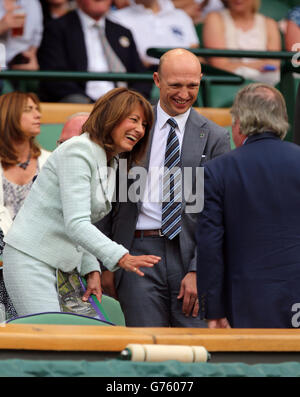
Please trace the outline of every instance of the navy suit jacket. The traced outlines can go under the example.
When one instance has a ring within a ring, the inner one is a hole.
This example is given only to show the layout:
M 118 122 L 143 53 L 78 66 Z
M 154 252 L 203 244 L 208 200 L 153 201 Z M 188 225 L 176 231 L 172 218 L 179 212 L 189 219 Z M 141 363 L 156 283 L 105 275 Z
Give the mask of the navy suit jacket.
M 296 102 L 294 115 L 294 119 L 293 138 L 293 142 L 299 145 L 300 145 L 300 86 L 299 84 L 297 93 Z
M 48 23 L 45 28 L 43 38 L 38 53 L 38 58 L 41 70 L 54 71 L 74 71 L 78 72 L 87 71 L 88 61 L 82 26 L 77 11 L 73 10 L 62 17 L 54 20 Z M 128 72 L 133 73 L 143 73 L 147 72 L 141 61 L 137 52 L 134 40 L 130 31 L 118 24 L 106 19 L 105 28 L 106 36 L 111 46 L 119 57 Z M 43 80 L 40 85 L 40 96 L 43 101 L 58 101 L 67 95 L 76 93 L 85 94 L 86 81 L 51 81 Z M 148 98 L 153 83 L 141 82 L 132 82 L 127 86 L 137 90 Z M 125 41 L 119 39 L 123 37 L 128 37 L 128 47 L 120 45 Z
M 199 216 L 196 234 L 197 246 L 197 279 L 201 318 L 210 319 L 227 317 L 232 327 L 241 328 L 292 328 L 293 305 L 300 301 L 300 213 L 299 209 L 300 197 L 300 148 L 296 145 L 279 139 L 272 133 L 267 132 L 250 136 L 242 147 L 206 163 L 205 168 L 205 199 L 204 210 Z

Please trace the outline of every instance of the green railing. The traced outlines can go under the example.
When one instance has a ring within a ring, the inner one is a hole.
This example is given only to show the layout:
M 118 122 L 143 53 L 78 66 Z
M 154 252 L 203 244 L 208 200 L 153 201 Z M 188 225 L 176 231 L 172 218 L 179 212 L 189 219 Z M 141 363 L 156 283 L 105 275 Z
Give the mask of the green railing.
M 237 57 L 273 59 L 277 59 L 281 60 L 281 79 L 278 87 L 283 94 L 287 104 L 290 123 L 294 119 L 295 101 L 296 94 L 293 73 L 296 72 L 300 73 L 300 67 L 294 67 L 291 62 L 292 58 L 296 53 L 285 51 L 256 51 L 250 50 L 246 51 L 238 50 L 223 50 L 199 48 L 200 49 L 188 49 L 197 56 L 206 57 Z M 146 81 L 153 82 L 152 73 L 98 73 L 94 72 L 58 71 L 16 71 L 8 70 L 0 72 L 0 79 L 24 81 L 33 80 L 65 80 L 81 80 L 86 81 L 90 80 L 109 81 Z M 246 80 L 242 77 L 237 75 L 211 66 L 203 63 L 203 76 L 201 89 L 196 106 L 214 106 L 211 94 L 211 89 L 212 85 L 242 85 Z M 158 58 L 171 48 L 150 48 L 147 52 L 148 55 Z M 290 132 L 287 138 L 291 139 Z
M 245 50 L 234 50 L 199 48 L 187 49 L 198 56 L 209 57 L 218 57 L 253 58 L 279 59 L 291 60 L 295 52 L 285 51 L 267 51 Z M 157 58 L 159 58 L 167 51 L 172 48 L 149 48 L 147 51 L 147 55 Z
M 90 80 L 107 81 L 125 81 L 129 82 L 134 81 L 146 81 L 153 82 L 153 73 L 99 73 L 93 72 L 59 71 L 18 71 L 8 70 L 0 72 L 0 79 L 13 80 L 17 80 L 23 82 L 30 80 L 55 80 L 57 81 L 62 80 L 66 81 L 68 80 L 77 81 L 81 80 L 86 81 Z M 224 84 L 239 85 L 243 83 L 244 81 L 243 77 L 205 65 L 204 66 L 203 70 L 205 74 L 203 78 L 203 89 L 200 93 L 197 102 L 194 106 L 206 106 L 209 102 L 209 90 L 205 89 L 212 84 Z
M 85 72 L 67 71 L 22 71 L 8 70 L 6 71 L 1 71 L 0 76 L 1 79 L 18 80 L 28 80 L 32 79 L 45 80 L 82 80 L 117 81 L 152 81 L 153 79 L 151 73 L 108 73 Z
M 146 81 L 153 82 L 153 73 L 107 73 L 85 72 L 59 71 L 17 71 L 9 70 L 7 71 L 1 71 L 0 75 L 0 79 L 17 80 L 29 80 L 33 79 L 44 80 L 80 80 L 119 81 Z M 215 68 L 207 67 L 211 73 L 205 75 L 203 79 L 204 81 L 208 80 L 217 83 L 241 84 L 243 81 L 242 77 L 229 73 L 217 70 L 214 74 L 212 72 Z

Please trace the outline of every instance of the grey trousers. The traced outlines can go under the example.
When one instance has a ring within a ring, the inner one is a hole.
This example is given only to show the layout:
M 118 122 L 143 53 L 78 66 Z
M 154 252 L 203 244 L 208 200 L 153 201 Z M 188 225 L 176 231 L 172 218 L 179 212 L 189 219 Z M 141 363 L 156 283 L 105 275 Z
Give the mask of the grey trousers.
M 163 237 L 143 237 L 139 238 L 135 238 L 133 246 L 129 252 L 133 255 L 153 254 L 162 257 L 161 261 L 152 268 L 140 268 L 146 275 L 141 277 L 131 272 L 127 272 L 119 269 L 116 274 L 116 286 L 119 299 L 125 317 L 126 325 L 134 327 L 177 327 L 206 328 L 207 324 L 198 317 L 195 318 L 191 316 L 187 317 L 183 314 L 182 309 L 183 299 L 177 300 L 180 288 L 180 284 L 185 275 L 180 254 L 178 237 L 171 241 Z

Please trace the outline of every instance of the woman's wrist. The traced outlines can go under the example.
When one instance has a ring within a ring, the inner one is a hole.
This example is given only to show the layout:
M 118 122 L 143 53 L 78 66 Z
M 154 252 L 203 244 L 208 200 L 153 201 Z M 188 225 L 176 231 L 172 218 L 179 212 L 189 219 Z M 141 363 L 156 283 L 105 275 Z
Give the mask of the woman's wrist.
M 129 254 L 127 253 L 125 254 L 119 259 L 118 264 L 119 267 L 123 267 L 125 261 Z

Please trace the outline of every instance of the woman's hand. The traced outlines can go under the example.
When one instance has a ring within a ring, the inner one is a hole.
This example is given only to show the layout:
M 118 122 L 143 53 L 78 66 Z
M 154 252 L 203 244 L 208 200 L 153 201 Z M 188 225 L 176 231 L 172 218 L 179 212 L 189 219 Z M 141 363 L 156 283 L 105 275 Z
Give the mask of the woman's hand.
M 99 271 L 94 271 L 87 274 L 87 287 L 86 291 L 82 297 L 82 299 L 85 303 L 87 301 L 91 294 L 94 294 L 101 303 L 102 295 L 101 280 Z
M 140 267 L 152 267 L 162 259 L 159 256 L 149 255 L 133 256 L 129 254 L 126 254 L 119 260 L 118 265 L 125 270 L 133 272 L 139 275 L 140 276 L 144 276 L 144 273 L 139 270 Z

